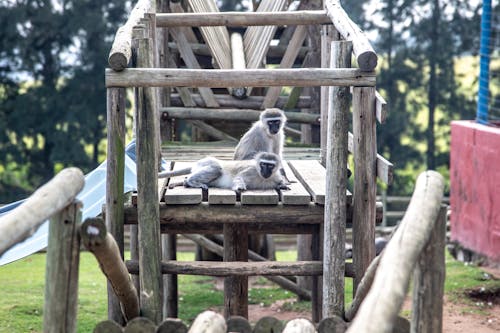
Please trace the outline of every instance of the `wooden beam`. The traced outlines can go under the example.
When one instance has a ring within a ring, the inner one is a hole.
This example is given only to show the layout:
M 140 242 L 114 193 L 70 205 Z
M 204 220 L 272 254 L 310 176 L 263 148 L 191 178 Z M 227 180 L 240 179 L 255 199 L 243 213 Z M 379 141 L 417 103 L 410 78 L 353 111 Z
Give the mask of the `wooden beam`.
M 111 68 L 116 71 L 120 71 L 127 68 L 132 53 L 131 49 L 132 31 L 133 27 L 143 18 L 145 13 L 149 12 L 153 8 L 154 10 L 154 2 L 147 0 L 139 0 L 131 12 L 126 23 L 117 30 L 108 58 L 108 62 Z
M 243 100 L 239 100 L 230 95 L 216 94 L 215 96 L 217 101 L 222 108 L 227 108 L 251 109 L 256 110 L 260 109 L 264 98 L 263 96 L 248 96 Z M 309 108 L 311 104 L 309 96 L 300 96 L 296 104 L 292 109 L 296 108 L 299 109 Z M 171 95 L 171 105 L 178 107 L 183 105 L 180 95 L 175 93 Z M 206 106 L 199 94 L 190 94 L 195 104 L 192 106 L 204 107 Z M 277 108 L 290 109 L 286 107 L 288 96 L 280 96 L 275 105 Z
M 250 109 L 230 109 L 198 108 L 176 107 L 165 107 L 160 109 L 160 113 L 169 118 L 186 119 L 211 120 L 227 120 L 250 121 L 258 121 L 261 111 Z M 284 112 L 287 118 L 287 122 L 292 123 L 302 123 L 319 124 L 319 115 L 303 113 L 301 112 Z
M 322 261 L 273 261 L 253 262 L 231 261 L 220 262 L 206 261 L 169 261 L 161 263 L 161 270 L 162 274 L 178 274 L 193 275 L 216 276 L 221 276 L 225 277 L 232 276 L 257 276 L 261 275 L 288 276 L 306 276 L 323 275 Z M 126 263 L 128 269 L 131 274 L 139 274 L 139 269 L 138 262 L 129 260 Z
M 387 116 L 387 103 L 383 97 L 382 97 L 378 91 L 375 92 L 376 102 L 376 108 L 375 106 L 377 120 L 382 124 L 385 123 Z
M 176 14 L 160 13 L 157 14 L 157 27 L 169 27 L 190 26 L 194 27 L 201 26 L 267 26 L 274 25 L 278 26 L 295 25 L 332 24 L 325 10 L 308 10 L 304 11 L 265 12 L 215 12 L 193 13 Z
M 246 69 L 246 62 L 242 35 L 236 32 L 231 34 L 231 49 L 232 69 Z M 230 89 L 231 94 L 237 98 L 242 99 L 247 96 L 247 88 L 243 86 L 238 87 L 234 87 Z
M 363 71 L 372 71 L 377 67 L 378 58 L 366 35 L 349 17 L 342 7 L 339 0 L 325 0 L 324 5 L 328 15 L 332 21 L 336 29 L 342 36 L 346 40 L 352 41 L 353 45 L 353 51 L 356 57 L 359 68 Z
M 419 257 L 426 244 L 430 238 L 440 211 L 444 188 L 444 179 L 440 174 L 434 171 L 427 171 L 419 175 L 411 201 L 404 217 L 392 238 L 386 246 L 378 267 L 375 279 L 370 290 L 347 332 L 392 332 L 394 322 L 406 296 L 411 275 L 415 268 Z
M 106 87 L 132 87 L 136 86 L 153 87 L 181 86 L 188 87 L 222 87 L 245 85 L 256 87 L 277 86 L 363 86 L 374 86 L 376 78 L 374 72 L 363 72 L 358 69 L 331 69 L 309 68 L 285 69 L 256 69 L 236 70 L 176 69 L 131 68 L 118 72 L 106 69 Z
M 27 200 L 7 214 L 0 217 L 0 256 L 17 243 L 21 242 L 34 233 L 40 225 L 71 203 L 84 186 L 84 177 L 82 171 L 77 168 L 67 168 L 58 173 L 56 176 L 32 194 Z

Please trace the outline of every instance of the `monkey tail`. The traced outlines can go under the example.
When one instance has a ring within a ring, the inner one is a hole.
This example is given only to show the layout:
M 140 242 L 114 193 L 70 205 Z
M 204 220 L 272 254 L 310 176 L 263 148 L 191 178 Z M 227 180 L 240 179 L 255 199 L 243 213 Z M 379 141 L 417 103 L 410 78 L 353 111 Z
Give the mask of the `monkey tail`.
M 186 168 L 177 170 L 165 171 L 161 172 L 158 174 L 158 178 L 170 178 L 172 177 L 186 175 L 191 173 L 191 167 Z

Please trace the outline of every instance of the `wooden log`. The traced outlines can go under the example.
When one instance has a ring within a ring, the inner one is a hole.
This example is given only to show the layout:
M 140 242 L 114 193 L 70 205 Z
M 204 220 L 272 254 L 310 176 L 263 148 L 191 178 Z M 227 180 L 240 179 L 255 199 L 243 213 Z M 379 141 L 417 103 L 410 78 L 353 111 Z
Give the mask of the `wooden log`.
M 188 333 L 210 332 L 213 333 L 227 333 L 227 326 L 224 317 L 221 315 L 212 311 L 204 311 L 196 317 L 189 330 Z
M 227 328 L 227 332 L 249 333 L 252 333 L 252 329 L 251 325 L 245 317 L 239 316 L 231 316 L 226 320 Z
M 124 198 L 123 192 L 124 184 L 125 154 L 125 99 L 126 91 L 122 88 L 109 88 L 107 91 L 107 157 L 106 180 L 106 203 L 105 210 L 106 224 L 108 231 L 112 234 L 116 241 L 120 250 L 122 258 L 124 249 L 123 240 L 123 214 Z M 119 302 L 115 295 L 109 282 L 107 286 L 108 300 L 108 319 L 113 320 L 121 325 L 125 323 L 120 309 Z
M 384 255 L 381 259 L 372 287 L 349 328 L 348 332 L 391 332 L 396 318 L 398 314 L 407 291 L 411 273 L 414 269 L 422 250 L 429 239 L 439 214 L 444 188 L 444 181 L 442 176 L 434 171 L 428 171 L 419 175 L 411 201 L 406 213 L 399 227 L 392 238 L 386 246 Z M 383 293 L 384 297 L 379 297 Z
M 346 322 L 342 317 L 334 316 L 333 317 L 329 317 L 322 319 L 318 325 L 318 330 L 317 328 L 318 333 L 343 333 L 346 331 L 348 326 Z
M 309 10 L 305 11 L 263 12 L 225 12 L 221 13 L 217 12 L 191 13 L 177 14 L 157 13 L 157 27 L 173 27 L 190 26 L 194 27 L 203 26 L 224 26 L 228 27 L 237 26 L 265 26 L 274 25 L 278 26 L 293 25 L 332 24 L 325 10 L 312 11 L 314 10 Z
M 79 252 L 80 244 L 80 240 L 78 236 L 78 227 L 81 221 L 81 204 L 77 202 L 73 202 L 63 208 L 50 219 L 49 226 L 49 235 L 47 251 L 46 271 L 45 278 L 45 292 L 43 318 L 43 332 L 67 332 L 72 333 L 76 332 L 76 320 L 78 300 Z
M 306 37 L 307 31 L 307 26 L 298 26 L 295 31 L 288 47 L 280 63 L 279 68 L 288 68 L 292 67 L 297 57 L 299 51 Z M 270 87 L 267 92 L 264 100 L 262 106 L 263 109 L 268 108 L 275 107 L 276 102 L 281 92 L 282 87 L 276 86 L 274 87 Z
M 246 69 L 246 62 L 243 43 L 243 39 L 241 34 L 235 32 L 231 34 L 231 51 L 232 69 Z M 244 99 L 247 95 L 247 88 L 243 86 L 239 87 L 234 87 L 230 89 L 231 94 L 235 97 L 239 99 Z
M 234 274 L 233 272 L 237 271 L 239 267 L 246 265 L 256 263 L 248 263 L 248 226 L 243 224 L 228 223 L 223 226 L 224 246 L 223 265 L 236 268 L 229 270 L 230 274 L 226 275 L 224 279 L 224 317 L 227 318 L 234 315 L 241 316 L 248 318 L 248 275 L 244 274 Z M 209 262 L 209 271 L 214 272 L 214 268 Z
M 287 49 L 287 45 L 271 45 L 268 51 L 267 55 L 267 59 L 268 59 L 267 63 L 279 63 Z M 211 56 L 210 50 L 206 44 L 196 43 L 190 42 L 190 46 L 194 53 L 199 56 Z M 299 48 L 298 58 L 299 60 L 304 58 L 305 54 L 311 49 L 305 46 Z M 176 43 L 168 42 L 168 48 L 173 52 L 178 52 Z
M 113 42 L 108 59 L 109 66 L 116 71 L 120 71 L 127 68 L 132 53 L 131 48 L 132 30 L 135 25 L 143 18 L 144 14 L 148 12 L 152 9 L 154 9 L 154 3 L 149 0 L 139 0 L 131 12 L 126 23 L 118 29 Z
M 375 256 L 375 231 L 376 209 L 376 129 L 375 114 L 374 110 L 375 104 L 374 88 L 363 88 L 353 88 L 353 119 L 354 149 L 355 176 L 354 181 L 353 208 L 353 262 L 355 266 L 355 270 L 354 291 L 356 289 L 370 263 Z
M 342 7 L 339 0 L 325 0 L 324 5 L 328 15 L 332 21 L 336 29 L 342 36 L 346 40 L 352 41 L 353 45 L 353 51 L 356 57 L 359 68 L 364 71 L 372 71 L 377 67 L 378 58 L 366 35 L 349 17 Z
M 178 314 L 178 279 L 177 275 L 173 274 L 163 275 L 163 317 L 170 318 L 177 318 Z M 177 260 L 177 247 L 176 234 L 161 234 L 162 244 L 162 260 Z
M 303 276 L 309 276 L 322 275 L 322 262 L 318 260 L 312 261 L 295 261 L 289 262 L 279 261 L 251 262 L 233 261 L 223 262 L 201 261 L 169 261 L 161 263 L 161 272 L 164 274 L 180 274 L 193 275 L 216 276 L 236 276 L 240 277 L 261 275 L 263 276 L 270 275 L 294 276 L 292 275 Z M 126 263 L 128 269 L 131 274 L 136 274 L 140 272 L 139 266 L 137 261 L 128 260 Z
M 151 87 L 185 86 L 190 87 L 217 87 L 222 88 L 230 86 L 249 85 L 256 87 L 279 86 L 318 86 L 322 85 L 329 86 L 375 86 L 375 72 L 362 72 L 358 69 L 331 69 L 309 68 L 279 69 L 257 69 L 235 70 L 213 69 L 178 69 L 130 68 L 119 72 L 106 69 L 106 87 L 132 87 L 136 86 Z
M 253 110 L 254 111 L 260 109 L 264 96 L 249 96 L 243 100 L 239 100 L 229 95 L 217 94 L 215 96 L 217 101 L 222 108 L 233 108 Z M 310 105 L 310 96 L 300 96 L 293 108 L 299 108 L 297 109 L 308 108 Z M 171 94 L 171 105 L 175 107 L 185 106 L 184 105 L 179 94 Z M 206 106 L 201 98 L 199 94 L 190 94 L 195 104 L 194 106 L 202 107 Z M 284 109 L 287 102 L 288 96 L 280 96 L 275 104 L 277 108 Z M 286 109 L 292 109 L 288 107 Z
M 13 246 L 27 238 L 35 232 L 39 226 L 52 216 L 62 210 L 73 201 L 84 185 L 84 176 L 80 169 L 76 168 L 65 168 L 52 179 L 33 193 L 29 198 L 20 205 L 4 216 L 0 217 L 0 256 Z
M 311 296 L 310 292 L 299 287 L 294 283 L 288 279 L 280 276 L 264 276 L 269 280 L 277 284 L 284 289 L 293 292 L 298 295 L 305 300 L 310 300 Z M 219 245 L 205 237 L 195 234 L 183 234 L 183 236 L 193 241 L 197 244 L 218 255 L 222 257 L 223 255 L 223 247 Z M 249 260 L 261 262 L 269 260 L 249 249 L 248 253 Z
M 168 318 L 162 322 L 158 327 L 156 331 L 156 333 L 187 333 L 188 330 L 186 325 L 183 323 L 181 319 L 177 318 Z
M 269 316 L 265 316 L 265 317 L 260 318 L 255 325 L 253 333 L 268 333 L 272 332 L 281 333 L 283 329 L 283 322 L 274 317 Z
M 343 316 L 344 308 L 344 281 L 345 261 L 344 256 L 345 248 L 346 212 L 347 172 L 348 140 L 349 92 L 348 88 L 330 87 L 328 106 L 328 122 L 326 155 L 326 186 L 324 232 L 324 245 L 323 262 L 324 266 L 323 285 L 323 317 Z M 331 53 L 330 66 L 334 68 L 343 67 L 350 67 L 352 43 L 344 41 L 334 41 L 331 45 Z
M 95 328 L 94 327 L 93 333 L 122 333 L 123 331 L 122 327 L 118 324 L 115 322 L 111 320 L 106 320 L 98 323 Z
M 297 318 L 289 321 L 287 323 L 284 328 L 282 332 L 285 333 L 316 333 L 316 331 L 315 327 L 313 323 L 307 319 L 303 318 Z
M 419 257 L 413 276 L 413 289 L 412 306 L 411 329 L 411 333 L 422 332 L 428 332 L 435 333 L 442 332 L 443 324 L 443 301 L 445 274 L 446 222 L 446 215 L 447 207 L 443 205 L 441 207 L 434 226 L 426 245 Z
M 141 270 L 139 275 L 141 290 L 139 294 L 142 315 L 157 323 L 161 321 L 162 314 L 161 297 L 160 248 L 159 214 L 158 199 L 158 140 L 157 125 L 158 119 L 157 115 L 156 91 L 150 88 L 140 88 L 139 93 L 139 103 L 137 119 L 137 175 L 138 203 L 137 207 L 139 219 L 139 263 Z M 150 39 L 139 39 L 138 65 L 142 67 L 149 67 L 153 66 L 152 52 Z
M 328 126 L 325 124 L 328 124 L 328 105 L 330 97 L 329 92 L 329 87 L 325 86 L 321 86 L 320 91 L 320 110 L 321 124 L 324 124 L 320 128 L 320 161 L 323 166 L 326 166 L 326 158 L 327 132 Z M 335 29 L 331 26 L 323 26 L 321 30 L 321 68 L 330 68 L 330 60 L 331 42 L 336 39 L 338 34 Z
M 156 331 L 156 326 L 154 322 L 152 322 L 149 318 L 145 317 L 137 317 L 127 323 L 126 327 L 125 327 L 123 332 L 126 333 L 155 333 Z
M 80 235 L 82 243 L 96 258 L 102 271 L 111 285 L 115 294 L 120 302 L 124 317 L 128 321 L 139 316 L 140 311 L 139 306 L 139 300 L 137 295 L 137 291 L 130 278 L 129 274 L 121 256 L 119 249 L 112 235 L 107 232 L 104 222 L 101 218 L 91 218 L 85 220 L 80 229 Z

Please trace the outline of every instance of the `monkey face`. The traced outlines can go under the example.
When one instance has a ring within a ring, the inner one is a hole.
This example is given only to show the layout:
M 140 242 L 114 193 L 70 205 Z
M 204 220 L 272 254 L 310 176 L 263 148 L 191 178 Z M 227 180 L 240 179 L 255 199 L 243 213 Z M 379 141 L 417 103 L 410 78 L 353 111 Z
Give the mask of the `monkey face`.
M 269 133 L 273 135 L 278 133 L 280 129 L 281 125 L 281 120 L 269 120 L 267 121 L 268 129 Z
M 275 165 L 274 163 L 264 162 L 260 162 L 259 165 L 260 169 L 260 173 L 263 178 L 269 178 L 273 173 L 274 167 L 275 169 Z

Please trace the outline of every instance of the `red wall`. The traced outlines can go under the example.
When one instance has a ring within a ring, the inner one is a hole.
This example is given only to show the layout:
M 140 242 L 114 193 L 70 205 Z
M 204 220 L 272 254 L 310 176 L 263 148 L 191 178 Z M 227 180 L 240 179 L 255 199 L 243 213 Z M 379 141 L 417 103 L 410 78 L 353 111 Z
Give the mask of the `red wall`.
M 451 216 L 451 238 L 461 243 L 464 247 L 487 256 L 494 261 L 500 261 L 500 128 L 482 125 L 476 123 L 472 121 L 456 121 L 451 123 L 450 182 L 451 190 L 450 194 Z

